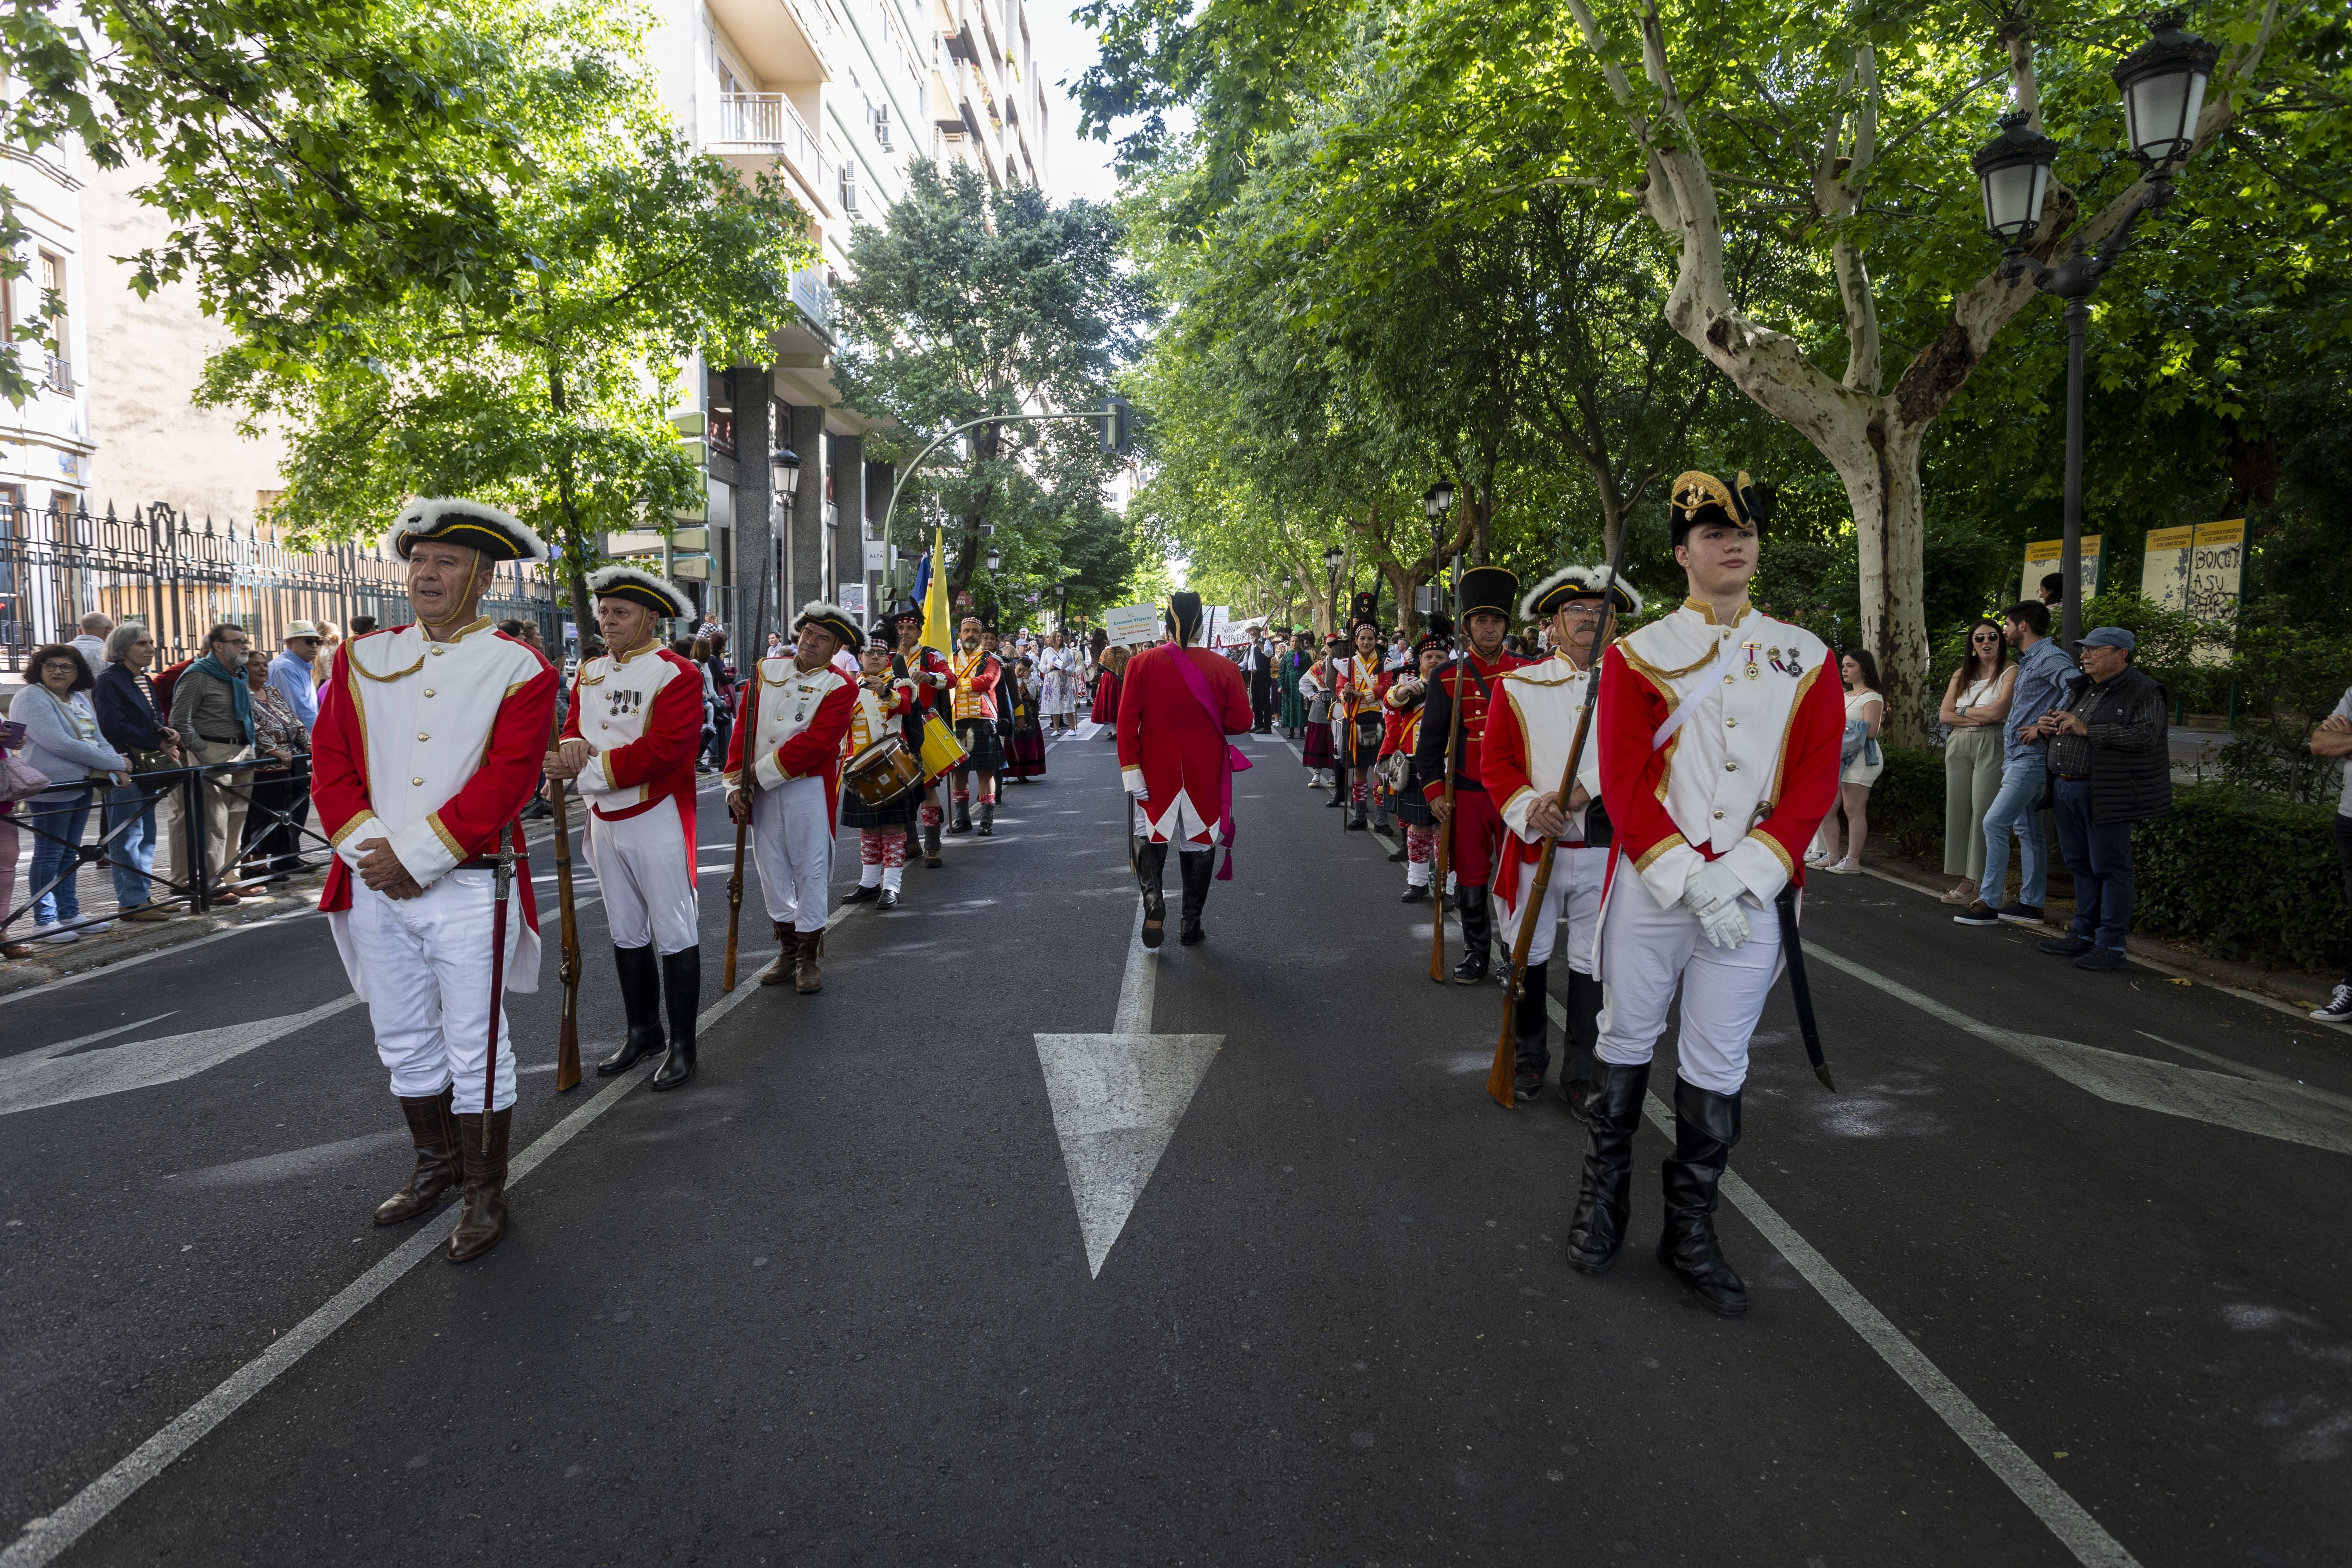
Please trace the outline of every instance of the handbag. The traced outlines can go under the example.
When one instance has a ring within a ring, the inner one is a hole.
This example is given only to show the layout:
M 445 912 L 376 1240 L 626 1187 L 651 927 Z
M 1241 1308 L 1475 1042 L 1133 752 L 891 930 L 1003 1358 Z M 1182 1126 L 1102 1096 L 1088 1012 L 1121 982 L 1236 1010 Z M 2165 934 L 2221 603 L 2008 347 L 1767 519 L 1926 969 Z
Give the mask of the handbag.
M 0 752 L 0 802 L 14 802 L 30 798 L 52 788 L 52 781 L 11 752 Z

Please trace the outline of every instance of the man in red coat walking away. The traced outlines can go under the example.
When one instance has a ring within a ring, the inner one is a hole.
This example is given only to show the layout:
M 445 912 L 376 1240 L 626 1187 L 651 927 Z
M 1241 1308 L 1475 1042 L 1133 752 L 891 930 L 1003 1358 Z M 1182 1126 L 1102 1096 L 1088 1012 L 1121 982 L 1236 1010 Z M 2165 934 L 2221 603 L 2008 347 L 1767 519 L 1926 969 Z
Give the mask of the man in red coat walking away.
M 1165 909 L 1161 883 L 1169 844 L 1179 845 L 1183 892 L 1180 942 L 1190 946 L 1205 939 L 1200 921 L 1212 878 L 1215 843 L 1232 841 L 1232 772 L 1248 764 L 1225 739 L 1253 729 L 1253 713 L 1244 679 L 1231 661 L 1209 647 L 1194 646 L 1204 632 L 1202 601 L 1196 593 L 1172 595 L 1166 622 L 1175 640 L 1138 653 L 1127 665 L 1119 698 L 1116 737 L 1125 789 L 1135 800 L 1134 861 L 1144 900 L 1143 942 L 1152 949 L 1161 945 Z

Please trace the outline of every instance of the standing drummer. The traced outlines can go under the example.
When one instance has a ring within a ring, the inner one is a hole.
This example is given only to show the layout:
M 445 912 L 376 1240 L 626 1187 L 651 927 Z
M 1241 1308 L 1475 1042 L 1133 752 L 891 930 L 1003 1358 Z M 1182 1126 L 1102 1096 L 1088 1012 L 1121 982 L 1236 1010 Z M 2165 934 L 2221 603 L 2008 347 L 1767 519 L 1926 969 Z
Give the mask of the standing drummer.
M 898 907 L 907 854 L 907 829 L 922 797 L 919 787 L 908 789 L 883 805 L 869 805 L 851 782 L 841 795 L 841 824 L 858 832 L 861 870 L 858 887 L 842 898 L 845 904 L 876 900 L 884 911 Z M 918 688 L 912 673 L 892 674 L 896 639 L 887 626 L 875 627 L 861 656 L 861 674 L 843 755 L 846 763 L 883 738 L 896 735 L 905 742 L 905 717 L 918 710 Z

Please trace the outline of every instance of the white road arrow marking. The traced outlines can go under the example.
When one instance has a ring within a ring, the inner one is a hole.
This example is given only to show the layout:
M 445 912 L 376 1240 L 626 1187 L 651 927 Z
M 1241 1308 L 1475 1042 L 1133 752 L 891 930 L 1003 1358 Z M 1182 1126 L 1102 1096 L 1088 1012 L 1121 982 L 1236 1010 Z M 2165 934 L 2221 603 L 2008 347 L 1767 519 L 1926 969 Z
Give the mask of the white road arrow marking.
M 1975 1019 L 1859 963 L 1808 942 L 1805 952 L 1985 1042 L 2042 1068 L 2102 1100 L 2342 1153 L 2352 1153 L 2352 1113 L 2338 1097 L 2270 1077 L 2259 1081 L 2045 1036 L 2014 1032 Z
M 0 1116 L 146 1088 L 188 1078 L 359 1005 L 357 994 L 349 995 L 300 1014 L 231 1025 L 68 1056 L 64 1052 L 159 1020 L 169 1014 L 0 1060 Z
M 1090 1277 L 1097 1276 L 1223 1041 L 1223 1035 L 1156 1035 L 1150 1032 L 1159 956 L 1141 943 L 1142 913 L 1139 901 L 1113 1026 L 1109 1034 L 1037 1034 L 1034 1037 L 1089 1264 Z

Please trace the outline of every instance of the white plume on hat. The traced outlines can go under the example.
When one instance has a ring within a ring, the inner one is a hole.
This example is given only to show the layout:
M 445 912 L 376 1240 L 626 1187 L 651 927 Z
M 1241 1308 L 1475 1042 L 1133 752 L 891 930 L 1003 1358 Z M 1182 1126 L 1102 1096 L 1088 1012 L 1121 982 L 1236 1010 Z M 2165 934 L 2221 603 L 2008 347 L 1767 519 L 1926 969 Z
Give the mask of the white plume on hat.
M 1572 585 L 1591 596 L 1600 596 L 1609 580 L 1606 569 L 1571 563 L 1539 582 L 1525 595 L 1520 604 L 1520 616 L 1529 620 L 1547 619 L 1536 607 L 1546 597 L 1564 585 Z M 1638 615 L 1644 602 L 1641 595 L 1625 577 L 1619 575 L 1612 585 L 1613 593 L 1622 595 L 1620 614 Z
M 410 542 L 439 534 L 446 527 L 461 521 L 482 531 L 503 538 L 511 553 L 500 558 L 544 562 L 551 558 L 548 544 L 518 517 L 488 503 L 463 498 L 419 498 L 412 500 L 402 510 L 388 540 L 394 552 L 405 558 Z
M 671 616 L 680 616 L 690 613 L 692 606 L 688 596 L 678 585 L 657 574 L 630 564 L 615 563 L 608 564 L 589 574 L 586 586 L 592 595 L 604 595 L 625 586 L 633 586 L 664 598 L 669 606 L 659 613 Z

